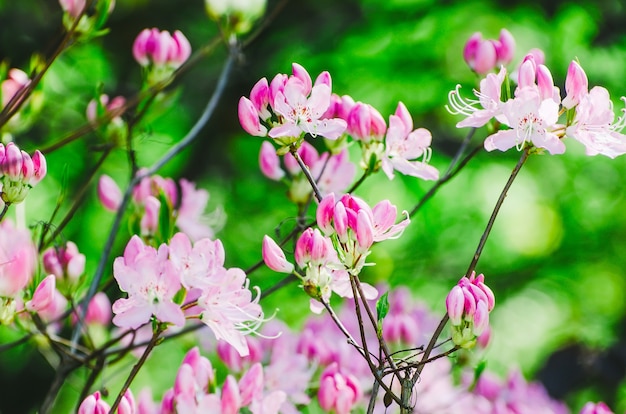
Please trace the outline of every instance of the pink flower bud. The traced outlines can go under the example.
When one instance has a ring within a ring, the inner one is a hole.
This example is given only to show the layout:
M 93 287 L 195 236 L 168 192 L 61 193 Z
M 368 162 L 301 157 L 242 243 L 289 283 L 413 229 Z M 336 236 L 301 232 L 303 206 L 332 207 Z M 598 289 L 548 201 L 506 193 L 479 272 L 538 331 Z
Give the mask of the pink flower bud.
M 259 116 L 262 120 L 267 120 L 271 115 L 268 109 L 267 109 L 270 102 L 270 94 L 268 82 L 266 78 L 264 77 L 257 82 L 253 87 L 250 93 L 250 99 L 253 104 L 258 112 Z
M 100 201 L 104 207 L 108 210 L 113 211 L 117 211 L 122 201 L 123 196 L 119 187 L 116 183 L 110 176 L 106 175 L 102 175 L 99 180 L 97 190 L 98 196 Z
M 7 79 L 1 83 L 1 97 L 2 107 L 5 107 L 8 103 L 20 90 L 28 85 L 30 81 L 29 77 L 26 73 L 19 69 L 14 68 L 9 70 Z
M 111 303 L 107 295 L 103 292 L 99 292 L 94 295 L 89 304 L 85 316 L 85 323 L 88 325 L 93 325 L 95 324 L 103 326 L 108 326 L 111 322 L 112 316 Z
M 63 277 L 64 271 L 61 263 L 60 262 L 55 248 L 50 248 L 45 250 L 42 256 L 42 258 L 44 269 L 48 274 L 53 274 L 59 278 Z
M 193 375 L 193 370 L 191 366 L 185 363 L 183 363 L 179 368 L 175 381 L 174 386 L 174 393 L 177 398 L 194 398 L 196 393 L 195 386 L 195 381 Z
M 351 96 L 347 95 L 342 95 L 340 103 L 336 107 L 336 117 L 343 119 L 347 121 L 349 115 L 353 108 L 355 104 L 354 100 Z
M 476 54 L 474 59 L 474 63 L 473 70 L 477 73 L 482 75 L 486 74 L 494 69 L 496 65 L 496 48 L 493 42 L 488 40 L 486 40 L 481 42 L 478 46 L 476 50 Z
M 465 302 L 465 297 L 462 289 L 459 285 L 455 285 L 451 290 L 448 295 L 446 299 L 446 309 L 452 325 L 456 326 L 461 325 L 463 314 Z
M 341 242 L 346 242 L 348 238 L 347 232 L 349 225 L 348 213 L 343 203 L 339 202 L 335 204 L 333 219 L 334 228 Z
M 161 202 L 157 198 L 149 195 L 146 199 L 144 204 L 145 210 L 140 222 L 142 234 L 155 234 L 158 228 L 159 218 L 159 213 L 161 206 Z
M 264 382 L 262 365 L 257 362 L 251 366 L 249 370 L 243 375 L 238 384 L 241 396 L 241 406 L 247 406 L 255 399 L 262 395 Z
M 262 255 L 265 263 L 272 270 L 283 273 L 291 273 L 294 269 L 294 265 L 287 261 L 283 251 L 276 243 L 273 239 L 266 235 L 263 239 Z
M 186 354 L 181 364 L 187 364 L 192 367 L 195 382 L 205 393 L 209 390 L 209 385 L 215 381 L 213 368 L 209 360 L 201 355 L 198 347 L 194 347 Z M 218 341 L 218 347 L 222 342 L 223 341 Z
M 191 46 L 188 40 L 180 30 L 176 30 L 173 34 L 171 38 L 170 52 L 168 58 L 169 58 L 169 62 L 173 67 L 177 68 L 183 64 L 190 56 L 192 51 Z
M 489 323 L 489 312 L 486 303 L 482 301 L 477 303 L 473 321 L 473 334 L 476 336 L 480 336 L 484 331 L 487 327 Z
M 319 74 L 314 83 L 314 85 L 324 84 L 328 86 L 332 91 L 332 81 L 330 73 L 328 71 L 324 71 Z
M 334 229 L 332 225 L 332 221 L 334 216 L 335 202 L 335 198 L 334 193 L 329 193 L 321 200 L 317 208 L 316 213 L 316 218 L 317 224 L 324 233 L 329 236 L 334 233 Z
M 85 0 L 59 0 L 60 5 L 65 12 L 73 18 L 76 19 L 80 14 L 85 7 Z
M 497 50 L 497 64 L 508 65 L 512 60 L 514 56 L 515 50 L 515 40 L 510 32 L 506 29 L 502 29 L 500 33 Z
M 411 116 L 408 110 L 403 102 L 398 102 L 395 113 L 394 114 L 401 120 L 407 134 L 413 130 L 413 121 Z
M 104 401 L 101 398 L 100 392 L 96 391 L 95 393 L 87 397 L 81 404 L 78 409 L 78 414 L 109 414 L 110 406 Z
M 120 414 L 136 414 L 136 406 L 135 402 L 134 397 L 130 389 L 127 390 L 122 397 L 118 406 L 117 413 Z
M 463 57 L 465 61 L 472 70 L 474 67 L 474 63 L 477 50 L 479 46 L 483 41 L 482 34 L 479 32 L 474 32 L 470 37 L 466 43 L 464 47 L 463 53 Z
M 588 80 L 586 74 L 580 65 L 576 61 L 572 61 L 569 65 L 565 83 L 566 97 L 564 98 L 562 103 L 565 108 L 570 109 L 577 105 L 582 97 L 588 93 Z
M 20 150 L 13 142 L 9 142 L 6 146 L 5 151 L 5 156 L 3 161 L 2 170 L 8 177 L 14 181 L 18 181 L 21 177 L 22 161 L 22 154 Z
M 243 129 L 251 135 L 256 136 L 267 136 L 267 128 L 260 123 L 259 114 L 254 105 L 249 99 L 241 96 L 238 107 L 238 115 L 240 123 Z
M 373 227 L 372 220 L 365 210 L 359 210 L 357 214 L 356 235 L 360 253 L 364 253 L 370 250 L 368 249 L 373 245 L 374 239 L 374 231 Z
M 50 275 L 45 278 L 42 281 L 37 287 L 33 295 L 32 299 L 25 304 L 26 309 L 32 312 L 38 312 L 46 310 L 53 304 L 56 285 L 54 275 Z
M 241 402 L 241 397 L 238 385 L 236 381 L 232 375 L 228 375 L 225 381 L 222 389 L 221 402 L 221 414 L 237 414 L 242 405 Z
M 47 163 L 45 158 L 43 154 L 37 149 L 33 155 L 32 160 L 34 167 L 34 174 L 31 178 L 29 182 L 30 186 L 34 186 L 37 184 L 46 176 L 47 172 Z
M 259 157 L 259 163 L 261 171 L 268 178 L 273 180 L 278 181 L 284 177 L 285 173 L 280 167 L 280 159 L 276 153 L 274 146 L 268 141 L 263 141 L 260 152 Z
M 270 83 L 269 88 L 269 92 L 270 106 L 274 107 L 276 98 L 279 94 L 283 92 L 288 79 L 288 76 L 284 74 L 277 74 Z
M 587 402 L 583 407 L 580 412 L 580 414 L 613 414 L 613 411 L 603 402 L 598 402 L 597 404 L 592 402 Z
M 29 183 L 34 176 L 34 165 L 32 160 L 30 156 L 26 152 L 22 150 L 21 152 L 22 158 L 22 162 L 21 177 L 24 182 Z
M 549 99 L 560 99 L 558 93 L 558 89 L 555 94 L 555 87 L 553 79 L 551 73 L 548 68 L 544 65 L 537 65 L 537 70 L 536 75 L 539 92 L 542 100 Z
M 528 56 L 521 65 L 518 72 L 518 84 L 519 88 L 531 87 L 535 85 L 536 73 L 536 65 L 533 58 Z

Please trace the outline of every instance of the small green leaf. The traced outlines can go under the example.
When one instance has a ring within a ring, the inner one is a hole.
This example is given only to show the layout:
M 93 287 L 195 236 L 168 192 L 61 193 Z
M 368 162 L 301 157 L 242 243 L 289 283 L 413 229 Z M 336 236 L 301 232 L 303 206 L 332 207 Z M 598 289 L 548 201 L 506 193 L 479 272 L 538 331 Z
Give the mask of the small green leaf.
M 376 306 L 377 316 L 378 321 L 380 322 L 385 318 L 388 313 L 389 309 L 388 294 L 388 292 L 385 292 L 379 299 L 377 302 Z
M 474 389 L 480 377 L 486 368 L 487 364 L 487 360 L 483 359 L 477 365 L 474 371 L 474 376 L 473 381 L 469 389 L 470 391 Z

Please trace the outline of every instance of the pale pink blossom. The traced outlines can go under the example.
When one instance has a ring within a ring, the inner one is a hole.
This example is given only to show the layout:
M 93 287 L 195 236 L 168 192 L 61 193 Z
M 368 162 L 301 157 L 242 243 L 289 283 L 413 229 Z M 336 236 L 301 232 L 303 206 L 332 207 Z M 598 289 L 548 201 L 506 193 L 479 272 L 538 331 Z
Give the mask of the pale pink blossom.
M 432 139 L 432 135 L 427 129 L 421 128 L 413 130 L 413 122 L 404 104 L 400 102 L 395 115 L 390 115 L 389 127 L 385 139 L 385 154 L 382 159 L 382 169 L 390 180 L 394 177 L 393 171 L 396 170 L 403 174 L 412 176 L 428 180 L 438 180 L 439 174 L 437 169 L 427 164 L 430 158 L 431 151 L 430 146 Z M 416 161 L 418 157 L 422 157 L 422 161 Z
M 497 74 L 490 73 L 485 78 L 480 81 L 480 91 L 474 91 L 475 96 L 479 99 L 465 99 L 460 96 L 460 85 L 457 85 L 456 89 L 450 92 L 448 96 L 450 105 L 446 108 L 453 114 L 459 114 L 467 117 L 456 125 L 457 128 L 470 127 L 481 127 L 495 117 L 500 121 L 499 115 L 501 114 L 503 102 L 501 100 L 501 96 L 502 84 L 506 75 L 506 70 L 503 66 Z
M 11 221 L 5 218 L 0 224 L 0 297 L 14 297 L 23 290 L 30 281 L 34 274 L 37 264 L 37 251 L 35 246 L 31 239 L 30 233 L 26 230 L 15 228 Z
M 591 89 L 588 94 L 581 97 L 576 109 L 576 114 L 573 123 L 566 130 L 566 135 L 579 141 L 585 146 L 587 155 L 594 155 L 601 154 L 613 158 L 626 152 L 626 135 L 619 132 L 626 123 L 624 115 L 614 124 L 615 115 L 613 109 L 613 105 L 608 92 L 605 88 L 597 86 Z
M 214 283 L 211 278 L 218 277 L 225 270 L 224 266 L 225 254 L 223 246 L 220 240 L 213 241 L 207 238 L 201 239 L 197 241 L 192 245 L 190 238 L 184 233 L 176 233 L 169 242 L 169 258 L 181 280 L 182 285 L 188 289 L 199 288 L 201 289 Z
M 153 247 L 144 245 L 141 239 L 137 236 L 133 236 L 127 245 L 123 256 L 115 259 L 113 269 L 114 276 L 121 290 L 127 293 L 129 297 L 118 299 L 113 305 L 113 311 L 115 315 L 112 322 L 119 327 L 135 329 L 149 322 L 153 315 L 160 322 L 172 323 L 177 326 L 184 326 L 185 318 L 179 305 L 173 302 L 173 298 L 181 286 L 180 279 L 172 263 L 167 258 L 169 248 L 165 245 L 161 245 L 158 251 Z
M 215 228 L 219 229 L 224 219 L 224 214 L 219 208 L 211 213 L 205 213 L 210 196 L 208 190 L 196 188 L 195 183 L 182 178 L 179 182 L 181 193 L 181 200 L 176 212 L 176 225 L 179 229 L 187 234 L 191 240 L 196 241 L 205 238 L 212 238 L 215 234 Z
M 321 375 L 320 380 L 320 386 L 318 392 L 318 400 L 322 409 L 340 414 L 346 414 L 350 413 L 361 397 L 363 393 L 357 379 L 353 376 L 349 374 L 345 374 L 340 371 L 337 363 L 333 363 L 326 368 Z
M 75 243 L 68 241 L 65 246 L 53 247 L 47 249 L 43 252 L 42 259 L 44 268 L 47 273 L 55 275 L 59 279 L 67 279 L 71 281 L 76 281 L 84 273 L 86 260 L 85 255 L 79 252 L 78 248 Z
M 108 326 L 111 322 L 112 316 L 111 303 L 107 295 L 103 292 L 97 292 L 90 301 L 85 314 L 85 324 L 90 325 L 95 325 Z
M 557 123 L 559 106 L 552 98 L 542 100 L 537 89 L 528 87 L 518 90 L 515 98 L 508 101 L 503 105 L 503 123 L 513 129 L 502 130 L 488 136 L 483 145 L 488 152 L 497 149 L 503 152 L 515 146 L 519 150 L 523 149 L 526 144 L 531 144 L 537 147 L 545 149 L 552 154 L 561 154 L 565 152 L 565 145 L 552 130 Z
M 54 295 L 56 288 L 56 280 L 54 275 L 49 275 L 40 282 L 33 294 L 32 299 L 25 304 L 26 309 L 32 312 L 37 312 L 44 311 L 52 305 L 54 301 Z

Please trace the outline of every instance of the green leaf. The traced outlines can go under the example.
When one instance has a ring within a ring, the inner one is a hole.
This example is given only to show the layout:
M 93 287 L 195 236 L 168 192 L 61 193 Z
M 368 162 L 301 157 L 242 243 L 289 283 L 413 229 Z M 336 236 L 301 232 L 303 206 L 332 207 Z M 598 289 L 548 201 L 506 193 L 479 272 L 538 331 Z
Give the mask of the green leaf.
M 385 292 L 379 299 L 376 304 L 377 318 L 380 323 L 384 318 L 385 318 L 388 313 L 389 309 L 388 294 L 388 292 Z

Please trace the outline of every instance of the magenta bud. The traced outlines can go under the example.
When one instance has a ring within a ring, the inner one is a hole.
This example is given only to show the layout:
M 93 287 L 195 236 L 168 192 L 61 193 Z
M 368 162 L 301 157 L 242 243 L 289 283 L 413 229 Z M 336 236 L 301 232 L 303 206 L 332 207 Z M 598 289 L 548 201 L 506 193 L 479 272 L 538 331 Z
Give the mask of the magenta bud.
M 598 402 L 597 404 L 592 402 L 587 402 L 581 410 L 579 414 L 613 414 L 613 411 L 603 402 Z
M 37 312 L 44 311 L 51 307 L 54 303 L 54 298 L 56 286 L 56 280 L 54 275 L 50 275 L 45 278 L 42 281 L 37 287 L 33 295 L 32 299 L 25 304 L 26 309 L 33 312 Z
M 341 96 L 341 101 L 337 104 L 336 109 L 336 117 L 343 119 L 347 121 L 349 115 L 353 108 L 355 104 L 354 100 L 351 96 L 347 95 Z
M 527 56 L 523 62 L 520 66 L 518 73 L 518 84 L 519 88 L 531 87 L 535 85 L 536 73 L 536 65 L 534 59 Z
M 153 234 L 157 232 L 158 226 L 159 212 L 161 207 L 161 203 L 156 197 L 152 196 L 148 196 L 144 203 L 144 213 L 141 219 L 140 224 L 142 234 Z
M 103 292 L 99 292 L 94 295 L 89 304 L 85 316 L 85 323 L 88 325 L 96 325 L 107 326 L 111 323 L 112 315 L 111 303 L 107 295 Z
M 241 402 L 241 397 L 238 385 L 236 381 L 232 375 L 228 375 L 226 379 L 222 388 L 221 403 L 221 414 L 237 414 L 242 405 Z
M 43 154 L 37 149 L 33 155 L 32 160 L 34 167 L 34 174 L 30 181 L 30 185 L 34 186 L 40 182 L 47 174 L 47 163 L 45 158 Z
M 254 105 L 247 97 L 241 97 L 238 106 L 238 115 L 240 123 L 243 129 L 251 135 L 256 136 L 267 136 L 267 128 L 260 124 L 259 114 Z
M 496 55 L 496 47 L 492 41 L 486 40 L 480 43 L 477 48 L 475 57 L 473 70 L 477 73 L 482 75 L 486 74 L 494 69 L 496 65 L 497 56 Z
M 572 61 L 569 65 L 565 83 L 566 96 L 562 103 L 565 108 L 570 109 L 577 105 L 582 97 L 588 93 L 588 80 L 585 72 L 582 68 L 576 61 Z
M 248 406 L 257 395 L 262 395 L 264 382 L 262 365 L 257 362 L 251 366 L 249 370 L 243 375 L 238 384 L 241 397 L 241 406 Z
M 360 140 L 365 140 L 369 138 L 369 131 L 371 122 L 370 119 L 370 112 L 367 105 L 361 102 L 357 102 L 349 113 L 347 121 L 348 127 L 348 133 L 353 136 L 353 138 Z
M 2 169 L 5 174 L 11 179 L 15 181 L 20 180 L 21 176 L 22 164 L 22 154 L 20 150 L 13 142 L 9 142 L 5 148 L 5 156 L 3 162 Z
M 548 68 L 545 65 L 541 64 L 537 66 L 536 79 L 540 95 L 542 100 L 554 98 L 556 94 L 555 93 L 555 87 L 552 75 Z
M 23 181 L 28 183 L 34 176 L 35 171 L 34 170 L 34 164 L 30 156 L 26 152 L 22 150 L 21 152 L 22 158 L 22 164 L 21 175 Z
M 277 272 L 284 273 L 291 273 L 294 269 L 294 265 L 287 261 L 283 251 L 273 239 L 266 235 L 265 235 L 263 240 L 262 251 L 262 256 L 265 263 L 269 268 Z
M 87 397 L 81 404 L 78 409 L 78 414 L 109 414 L 110 406 L 104 401 L 101 398 L 100 392 L 96 391 L 95 393 Z
M 122 397 L 118 406 L 117 414 L 135 414 L 136 410 L 136 406 L 134 397 L 130 389 L 127 390 Z
M 259 163 L 261 171 L 266 177 L 273 180 L 278 181 L 284 177 L 285 173 L 280 167 L 280 160 L 273 145 L 268 141 L 264 141 L 261 146 L 259 157 Z
M 262 120 L 267 120 L 271 115 L 267 108 L 270 102 L 270 92 L 268 82 L 266 78 L 264 77 L 257 82 L 253 87 L 250 93 L 250 98 L 249 98 L 257 110 L 259 115 Z
M 183 64 L 190 56 L 192 51 L 191 46 L 188 40 L 180 30 L 176 30 L 171 38 L 171 42 L 169 58 L 169 62 L 176 68 Z
M 477 304 L 473 319 L 473 334 L 476 336 L 480 336 L 488 326 L 489 322 L 489 312 L 487 308 L 487 304 L 482 301 Z
M 482 35 L 480 32 L 474 32 L 470 37 L 466 43 L 464 47 L 463 53 L 463 57 L 465 61 L 471 69 L 474 69 L 474 63 L 477 50 L 480 44 L 483 42 Z
M 123 196 L 119 187 L 116 183 L 110 176 L 106 175 L 102 175 L 99 180 L 97 189 L 98 197 L 104 208 L 111 211 L 117 211 L 122 201 Z
M 143 29 L 137 37 L 134 42 L 132 51 L 135 59 L 141 66 L 147 66 L 150 62 L 146 45 L 147 45 L 148 41 L 151 41 L 152 35 L 152 31 L 149 29 Z
M 372 221 L 369 214 L 364 210 L 359 210 L 357 214 L 356 231 L 357 242 L 359 246 L 359 250 L 363 253 L 368 251 L 373 244 L 374 240 L 373 232 L 374 232 Z
M 334 233 L 334 229 L 332 225 L 332 221 L 334 216 L 335 203 L 336 205 L 334 193 L 329 193 L 321 200 L 317 208 L 316 213 L 316 218 L 317 224 L 322 231 L 329 236 Z
M 319 74 L 314 83 L 314 85 L 324 84 L 327 85 L 332 91 L 332 81 L 330 73 L 328 71 L 324 71 Z
M 512 60 L 514 56 L 515 50 L 515 40 L 511 33 L 507 29 L 502 29 L 500 33 L 497 50 L 496 51 L 498 64 L 508 65 Z
M 193 370 L 191 366 L 183 362 L 179 368 L 177 374 L 174 385 L 174 393 L 177 398 L 181 397 L 194 398 L 195 396 L 195 382 L 193 374 Z
M 347 232 L 349 224 L 348 212 L 347 211 L 344 204 L 339 202 L 335 205 L 333 218 L 334 228 L 341 242 L 346 242 L 348 238 Z
M 446 309 L 452 325 L 457 326 L 461 325 L 462 320 L 465 301 L 465 297 L 462 289 L 459 285 L 455 285 L 451 290 L 448 295 L 446 299 Z

